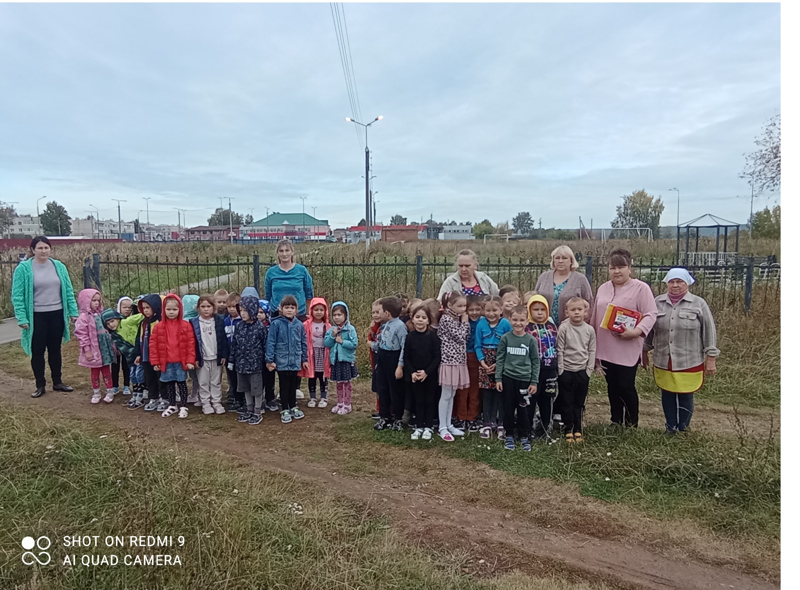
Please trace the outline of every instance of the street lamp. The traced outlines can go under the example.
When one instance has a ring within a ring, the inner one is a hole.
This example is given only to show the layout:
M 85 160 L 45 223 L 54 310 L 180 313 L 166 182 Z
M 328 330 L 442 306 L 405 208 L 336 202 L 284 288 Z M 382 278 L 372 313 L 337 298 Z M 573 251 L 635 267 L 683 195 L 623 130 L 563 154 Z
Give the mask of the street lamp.
M 95 206 L 91 204 L 89 204 L 89 208 L 94 208 L 96 213 L 95 220 L 97 223 L 97 238 L 101 238 L 100 224 L 99 215 L 99 209 Z M 95 237 L 94 234 L 94 223 L 93 226 L 93 238 Z
M 309 197 L 305 196 L 301 196 L 300 198 L 302 201 L 303 205 L 302 209 L 303 213 L 302 212 L 303 230 L 302 228 L 303 234 L 303 242 L 305 242 L 306 233 L 305 228 L 305 200 Z
M 36 200 L 37 212 L 37 219 L 40 215 L 39 206 L 39 203 L 41 200 L 46 198 L 46 196 L 43 196 Z
M 680 213 L 680 190 L 674 187 L 667 191 L 677 191 L 677 205 L 676 228 L 676 239 L 677 243 L 676 258 L 676 264 L 679 264 L 680 250 L 680 223 L 679 219 Z
M 373 123 L 383 119 L 383 116 L 379 115 L 368 124 L 364 124 L 346 116 L 345 120 L 364 127 L 365 131 L 365 184 L 366 216 L 365 220 L 366 224 L 366 246 L 369 247 L 370 241 L 370 229 L 372 213 L 369 175 L 370 167 L 368 141 L 368 129 Z

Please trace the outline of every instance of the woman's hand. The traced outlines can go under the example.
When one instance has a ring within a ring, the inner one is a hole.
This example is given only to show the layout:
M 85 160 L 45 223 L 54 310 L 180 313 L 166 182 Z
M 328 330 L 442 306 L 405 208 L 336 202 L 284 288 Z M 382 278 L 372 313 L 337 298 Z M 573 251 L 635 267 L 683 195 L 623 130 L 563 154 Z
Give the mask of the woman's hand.
M 602 363 L 597 362 L 595 365 L 595 374 L 599 376 L 605 376 L 605 372 L 601 364 Z
M 21 324 L 19 327 L 23 330 L 25 330 L 29 329 L 29 324 Z
M 496 363 L 491 364 L 493 365 L 489 365 L 487 371 L 490 373 L 495 373 L 496 369 Z
M 642 355 L 641 360 L 641 364 L 643 368 L 648 369 L 650 364 L 649 357 L 649 353 L 647 352 L 643 352 Z
M 398 379 L 402 379 L 403 377 L 403 367 L 399 366 L 396 369 L 395 374 L 395 378 Z
M 641 329 L 637 327 L 638 328 L 631 329 L 626 327 L 624 331 L 620 333 L 616 333 L 618 337 L 624 340 L 632 340 L 636 338 L 641 337 L 643 333 Z
M 716 357 L 708 357 L 707 355 L 705 362 L 705 375 L 712 375 L 716 374 L 717 370 L 716 363 Z

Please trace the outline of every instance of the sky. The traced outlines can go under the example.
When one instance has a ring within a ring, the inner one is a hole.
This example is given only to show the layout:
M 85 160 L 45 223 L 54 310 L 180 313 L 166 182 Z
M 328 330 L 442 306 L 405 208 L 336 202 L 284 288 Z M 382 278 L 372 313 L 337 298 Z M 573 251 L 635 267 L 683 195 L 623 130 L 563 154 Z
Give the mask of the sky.
M 643 189 L 665 201 L 662 225 L 674 225 L 679 187 L 681 223 L 708 212 L 744 224 L 750 211 L 750 187 L 739 175 L 765 122 L 780 111 L 780 6 L 776 4 L 347 4 L 344 8 L 362 121 L 382 116 L 369 133 L 379 223 L 398 213 L 412 220 L 510 221 L 517 212 L 527 211 L 545 227 L 577 228 L 579 215 L 586 226 L 609 227 L 622 196 Z M 177 208 L 185 208 L 186 226 L 204 224 L 222 198 L 232 197 L 232 209 L 261 218 L 269 211 L 314 213 L 335 227 L 351 226 L 364 217 L 364 146 L 346 117 L 352 116 L 329 4 L 139 5 L 0 4 L 0 201 L 15 202 L 19 213 L 35 213 L 39 196 L 62 203 L 73 217 L 85 217 L 96 206 L 102 218 L 117 218 L 116 199 L 120 199 L 122 219 L 145 218 L 147 196 L 152 223 L 178 223 Z M 756 199 L 756 209 L 777 203 L 777 195 Z

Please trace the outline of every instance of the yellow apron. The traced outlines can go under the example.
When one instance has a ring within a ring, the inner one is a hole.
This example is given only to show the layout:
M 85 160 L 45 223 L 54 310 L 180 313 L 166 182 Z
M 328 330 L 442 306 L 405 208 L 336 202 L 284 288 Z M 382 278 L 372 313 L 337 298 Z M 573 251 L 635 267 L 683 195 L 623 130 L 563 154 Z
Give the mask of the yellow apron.
M 693 393 L 699 390 L 702 386 L 704 382 L 704 365 L 702 365 L 683 371 L 677 372 L 654 367 L 654 376 L 657 386 L 664 391 L 675 393 Z

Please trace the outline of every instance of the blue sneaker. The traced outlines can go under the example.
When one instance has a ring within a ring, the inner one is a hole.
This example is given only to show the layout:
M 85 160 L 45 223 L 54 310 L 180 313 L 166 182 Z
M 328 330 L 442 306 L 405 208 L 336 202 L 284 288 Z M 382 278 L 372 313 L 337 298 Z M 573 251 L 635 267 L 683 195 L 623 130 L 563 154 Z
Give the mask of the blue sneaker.
M 285 424 L 290 423 L 291 423 L 292 419 L 291 411 L 287 410 L 283 410 L 281 413 L 281 422 Z
M 522 438 L 521 441 L 522 446 L 524 451 L 531 451 L 531 444 L 528 438 Z
M 298 420 L 304 418 L 304 413 L 297 407 L 295 407 L 291 409 L 291 416 L 294 420 Z
M 128 396 L 131 395 L 131 390 L 129 386 L 124 386 L 123 390 L 123 394 L 124 396 Z
M 507 450 L 515 450 L 515 442 L 513 437 L 509 436 L 507 436 L 505 440 L 505 443 L 504 448 Z

